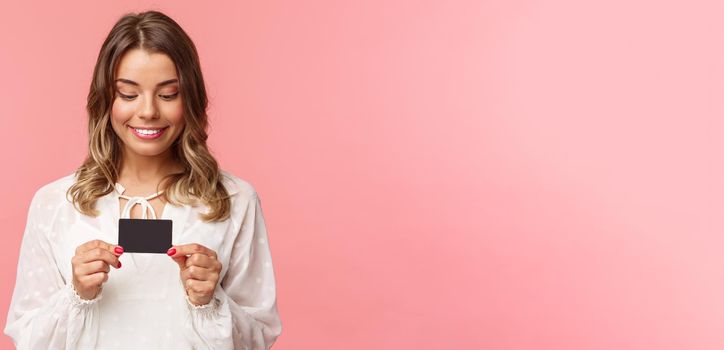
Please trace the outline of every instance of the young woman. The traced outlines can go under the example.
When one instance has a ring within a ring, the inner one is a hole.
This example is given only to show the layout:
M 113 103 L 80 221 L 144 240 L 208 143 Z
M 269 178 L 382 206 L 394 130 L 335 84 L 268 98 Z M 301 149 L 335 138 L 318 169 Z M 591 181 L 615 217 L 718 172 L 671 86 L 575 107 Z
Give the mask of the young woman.
M 125 15 L 114 26 L 102 46 L 93 75 L 87 105 L 89 120 L 89 153 L 84 163 L 73 173 L 41 187 L 32 198 L 20 252 L 16 282 L 4 332 L 12 338 L 18 349 L 269 349 L 282 330 L 276 306 L 275 282 L 267 233 L 259 197 L 251 184 L 220 169 L 207 147 L 207 97 L 195 45 L 178 24 L 158 11 Z M 172 219 L 172 245 L 166 254 L 126 253 L 118 244 L 119 218 Z

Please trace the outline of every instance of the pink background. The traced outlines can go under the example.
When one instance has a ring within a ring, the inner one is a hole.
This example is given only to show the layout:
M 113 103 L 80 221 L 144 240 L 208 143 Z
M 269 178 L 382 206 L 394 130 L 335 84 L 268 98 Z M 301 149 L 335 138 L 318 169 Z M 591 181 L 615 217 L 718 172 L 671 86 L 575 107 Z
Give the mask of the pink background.
M 0 115 L 4 132 L 0 144 L 3 243 L 0 249 L 0 308 L 4 322 L 14 282 L 19 244 L 31 196 L 39 186 L 72 172 L 86 155 L 85 100 L 96 55 L 112 24 L 125 12 L 160 8 L 181 24 L 198 46 L 210 96 L 210 143 L 223 168 L 254 184 L 262 198 L 273 253 L 283 331 L 274 349 L 720 349 L 724 347 L 724 108 L 724 8 L 717 1 L 490 1 L 313 0 L 299 1 L 214 2 L 213 8 L 173 1 L 5 3 L 0 13 Z M 1 337 L 0 346 L 10 348 L 9 338 Z

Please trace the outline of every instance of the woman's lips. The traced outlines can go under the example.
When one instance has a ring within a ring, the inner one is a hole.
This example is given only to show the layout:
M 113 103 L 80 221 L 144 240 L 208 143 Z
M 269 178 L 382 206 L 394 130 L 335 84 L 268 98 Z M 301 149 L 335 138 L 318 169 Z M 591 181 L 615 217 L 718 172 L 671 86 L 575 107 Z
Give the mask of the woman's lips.
M 136 128 L 129 126 L 133 133 L 139 138 L 145 140 L 155 139 L 161 136 L 165 131 L 169 127 L 148 129 L 144 128 Z

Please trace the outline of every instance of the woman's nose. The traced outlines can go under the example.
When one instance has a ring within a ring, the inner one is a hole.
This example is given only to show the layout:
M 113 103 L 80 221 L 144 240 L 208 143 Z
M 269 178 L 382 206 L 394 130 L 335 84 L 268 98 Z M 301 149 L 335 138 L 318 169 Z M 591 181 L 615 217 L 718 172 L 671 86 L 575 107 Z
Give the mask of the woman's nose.
M 141 109 L 139 112 L 139 117 L 145 119 L 158 119 L 158 110 L 155 104 L 153 97 L 149 98 L 146 98 L 142 104 Z

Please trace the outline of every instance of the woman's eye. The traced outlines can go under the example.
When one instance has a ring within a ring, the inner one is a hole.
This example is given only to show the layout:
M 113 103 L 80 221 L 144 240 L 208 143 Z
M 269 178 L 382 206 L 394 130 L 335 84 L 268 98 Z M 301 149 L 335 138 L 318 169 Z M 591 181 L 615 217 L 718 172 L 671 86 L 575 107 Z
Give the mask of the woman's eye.
M 122 98 L 126 100 L 133 100 L 136 96 L 125 95 L 120 93 L 119 94 L 121 97 Z
M 158 95 L 162 98 L 166 100 L 170 100 L 174 98 L 178 95 L 178 92 L 175 93 L 170 95 Z

